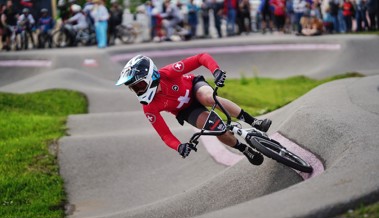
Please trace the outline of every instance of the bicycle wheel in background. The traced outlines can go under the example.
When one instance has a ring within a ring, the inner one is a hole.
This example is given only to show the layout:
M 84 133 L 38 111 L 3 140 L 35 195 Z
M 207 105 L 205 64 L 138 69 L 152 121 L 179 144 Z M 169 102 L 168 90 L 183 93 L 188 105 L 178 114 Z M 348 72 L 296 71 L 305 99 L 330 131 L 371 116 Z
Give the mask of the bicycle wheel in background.
M 119 38 L 121 42 L 125 44 L 129 43 L 133 43 L 135 41 L 136 37 L 136 33 L 133 27 L 134 26 L 130 26 L 118 25 L 116 28 L 117 33 L 117 37 Z
M 289 151 L 278 142 L 272 140 L 254 136 L 249 139 L 251 140 L 250 141 L 251 145 L 266 156 L 271 158 L 285 165 L 297 170 L 308 173 L 311 173 L 313 170 L 312 166 L 311 166 L 305 161 L 301 158 L 295 154 Z
M 71 44 L 70 39 L 70 37 L 64 31 L 58 30 L 52 34 L 52 38 L 53 46 L 59 48 L 66 47 Z

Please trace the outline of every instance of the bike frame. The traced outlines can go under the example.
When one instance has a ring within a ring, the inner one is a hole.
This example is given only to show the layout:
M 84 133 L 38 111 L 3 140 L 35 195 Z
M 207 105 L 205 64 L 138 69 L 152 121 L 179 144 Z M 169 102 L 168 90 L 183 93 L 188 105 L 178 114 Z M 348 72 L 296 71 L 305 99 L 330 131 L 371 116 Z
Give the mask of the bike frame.
M 247 141 L 248 141 L 252 132 L 259 134 L 259 136 L 263 137 L 268 138 L 267 134 L 258 130 L 254 128 L 245 129 L 231 124 L 231 117 L 229 113 L 223 106 L 219 101 L 217 98 L 217 92 L 219 87 L 215 87 L 213 94 L 213 98 L 215 102 L 215 103 L 212 107 L 204 125 L 200 132 L 195 133 L 191 138 L 189 142 L 195 146 L 195 148 L 198 143 L 198 139 L 203 135 L 215 135 L 213 136 L 221 135 L 225 134 L 228 130 L 240 136 L 246 140 Z M 219 128 L 219 130 L 209 130 L 206 125 L 210 123 L 213 123 L 224 126 L 223 128 Z M 215 111 L 217 107 L 227 116 L 226 124 Z M 214 120 L 214 116 L 216 116 L 217 121 Z

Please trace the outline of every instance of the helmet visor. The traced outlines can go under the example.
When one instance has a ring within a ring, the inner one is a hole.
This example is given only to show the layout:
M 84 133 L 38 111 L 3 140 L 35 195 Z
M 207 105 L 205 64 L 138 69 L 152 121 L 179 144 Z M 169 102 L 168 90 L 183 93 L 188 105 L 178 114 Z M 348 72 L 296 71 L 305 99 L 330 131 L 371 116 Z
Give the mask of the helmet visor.
M 138 96 L 144 94 L 148 88 L 148 84 L 143 80 L 139 80 L 141 81 L 138 81 L 130 85 L 129 84 L 129 88 L 135 92 Z

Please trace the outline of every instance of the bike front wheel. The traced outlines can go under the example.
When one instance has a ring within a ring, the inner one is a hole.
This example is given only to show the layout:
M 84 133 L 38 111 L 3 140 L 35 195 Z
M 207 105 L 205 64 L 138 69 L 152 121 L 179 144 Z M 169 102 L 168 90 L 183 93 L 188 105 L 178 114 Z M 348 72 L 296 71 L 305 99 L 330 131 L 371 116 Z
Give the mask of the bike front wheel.
M 311 173 L 313 170 L 312 166 L 295 154 L 290 151 L 289 151 L 278 142 L 269 139 L 258 137 L 251 137 L 249 141 L 251 142 L 251 145 L 255 147 L 255 148 L 266 156 L 294 169 L 298 170 L 302 172 Z

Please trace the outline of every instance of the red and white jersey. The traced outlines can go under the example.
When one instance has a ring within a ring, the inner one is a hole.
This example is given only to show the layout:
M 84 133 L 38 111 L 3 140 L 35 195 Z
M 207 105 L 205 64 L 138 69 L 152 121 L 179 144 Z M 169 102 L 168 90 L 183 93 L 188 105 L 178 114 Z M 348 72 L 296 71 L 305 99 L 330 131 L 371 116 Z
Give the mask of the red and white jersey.
M 216 61 L 207 53 L 202 53 L 182 60 L 159 69 L 160 77 L 160 91 L 157 92 L 152 102 L 147 105 L 143 105 L 144 112 L 147 118 L 165 143 L 173 149 L 177 150 L 180 142 L 172 133 L 160 113 L 160 112 L 165 111 L 177 115 L 179 111 L 188 107 L 192 102 L 192 82 L 195 76 L 192 74 L 186 74 L 203 65 L 213 73 L 219 67 Z

